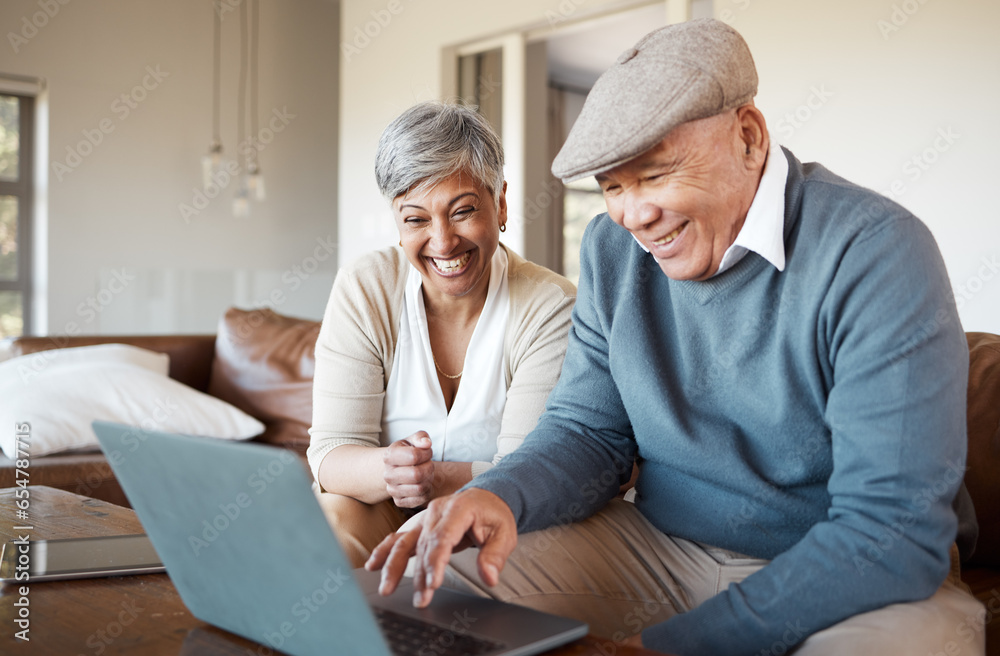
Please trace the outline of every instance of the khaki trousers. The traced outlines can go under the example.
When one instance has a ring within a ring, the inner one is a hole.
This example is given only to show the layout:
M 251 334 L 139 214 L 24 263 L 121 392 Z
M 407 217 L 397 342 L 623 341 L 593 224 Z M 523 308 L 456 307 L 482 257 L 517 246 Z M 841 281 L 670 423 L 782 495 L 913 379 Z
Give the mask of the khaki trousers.
M 475 561 L 478 550 L 467 550 L 452 557 L 446 585 L 588 622 L 592 633 L 609 639 L 605 650 L 615 654 L 614 645 L 652 625 L 689 610 L 765 566 L 768 562 L 662 534 L 630 503 L 616 499 L 598 514 L 584 521 L 519 536 L 518 547 L 507 562 L 497 588 L 487 588 L 479 581 Z M 769 654 L 878 656 L 891 655 L 939 656 L 984 655 L 985 608 L 951 576 L 932 597 L 923 601 L 894 605 L 855 616 L 811 636 L 795 648 L 807 630 L 790 622 L 782 639 L 760 653 Z M 815 594 L 823 595 L 821 585 Z
M 391 499 L 372 505 L 367 504 L 350 497 L 328 493 L 317 493 L 320 506 L 346 554 L 353 568 L 362 567 L 376 546 L 387 536 L 401 527 L 409 515 L 395 505 Z

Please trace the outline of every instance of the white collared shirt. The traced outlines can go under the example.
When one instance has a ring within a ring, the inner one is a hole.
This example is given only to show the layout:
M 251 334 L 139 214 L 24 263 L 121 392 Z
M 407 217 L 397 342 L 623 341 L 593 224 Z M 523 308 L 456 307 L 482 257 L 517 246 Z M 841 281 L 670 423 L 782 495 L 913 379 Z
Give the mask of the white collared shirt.
M 712 277 L 716 276 L 730 268 L 738 262 L 750 251 L 756 252 L 767 260 L 781 272 L 785 269 L 784 233 L 785 189 L 787 183 L 788 163 L 778 143 L 772 138 L 765 167 L 756 193 L 743 225 L 734 242 L 725 252 L 718 268 Z M 648 253 L 648 249 L 633 235 L 640 247 Z
M 725 252 L 715 276 L 729 269 L 743 258 L 747 252 L 752 251 L 762 256 L 781 272 L 785 267 L 784 232 L 785 193 L 788 171 L 788 162 L 778 143 L 772 138 L 766 163 L 758 188 L 743 225 L 734 242 Z

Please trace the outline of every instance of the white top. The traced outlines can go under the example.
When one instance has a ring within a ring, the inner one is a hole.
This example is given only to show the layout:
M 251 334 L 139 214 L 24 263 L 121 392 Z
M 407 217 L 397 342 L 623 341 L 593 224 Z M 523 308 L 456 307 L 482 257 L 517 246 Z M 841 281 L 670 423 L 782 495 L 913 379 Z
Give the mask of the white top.
M 507 392 L 503 366 L 503 351 L 509 304 L 506 251 L 497 247 L 491 262 L 488 294 L 467 349 L 461 381 L 450 412 L 446 408 L 431 350 L 420 274 L 411 267 L 407 278 L 394 360 L 385 395 L 380 442 L 382 446 L 407 438 L 419 430 L 425 430 L 432 440 L 433 460 L 458 462 L 491 461 L 495 454 Z
M 785 189 L 787 182 L 788 162 L 778 143 L 771 139 L 769 152 L 758 188 L 744 223 L 734 242 L 724 254 L 718 270 L 714 275 L 718 275 L 734 265 L 750 251 L 756 252 L 767 260 L 781 272 L 785 267 L 784 233 Z

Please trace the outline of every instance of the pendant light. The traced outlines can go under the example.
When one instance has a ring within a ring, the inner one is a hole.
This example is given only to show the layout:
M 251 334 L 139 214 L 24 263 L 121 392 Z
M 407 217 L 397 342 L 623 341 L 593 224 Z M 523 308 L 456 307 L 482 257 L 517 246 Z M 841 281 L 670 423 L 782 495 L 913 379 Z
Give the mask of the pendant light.
M 202 157 L 202 182 L 204 190 L 208 190 L 213 184 L 222 168 L 223 160 L 223 148 L 220 133 L 220 103 L 221 51 L 221 17 L 217 2 L 213 2 L 213 63 L 212 140 L 207 154 Z
M 250 56 L 250 103 L 251 133 L 254 139 L 253 148 L 249 150 L 249 160 L 247 166 L 247 187 L 251 200 L 258 201 L 263 201 L 266 197 L 263 175 L 261 170 L 257 145 L 259 137 L 258 122 L 258 82 L 259 20 L 259 0 L 251 0 L 252 4 Z
M 238 111 L 237 124 L 237 148 L 238 154 L 242 151 L 244 158 L 244 172 L 240 177 L 238 187 L 232 205 L 232 212 L 235 217 L 242 218 L 249 216 L 250 209 L 249 202 L 249 194 L 246 176 L 246 166 L 249 162 L 245 138 L 247 73 L 248 45 L 247 2 L 242 2 L 239 10 L 240 28 L 240 56 L 237 107 Z

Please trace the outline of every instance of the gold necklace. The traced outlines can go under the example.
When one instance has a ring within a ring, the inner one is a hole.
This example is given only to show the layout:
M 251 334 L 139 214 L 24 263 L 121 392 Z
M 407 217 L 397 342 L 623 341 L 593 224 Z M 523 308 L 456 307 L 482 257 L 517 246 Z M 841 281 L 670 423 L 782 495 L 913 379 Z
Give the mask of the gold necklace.
M 432 358 L 437 369 L 440 374 L 446 378 L 452 380 L 460 378 L 464 374 L 464 369 L 455 375 L 450 375 L 444 372 L 441 368 L 439 364 L 437 363 L 436 358 L 432 351 Z

